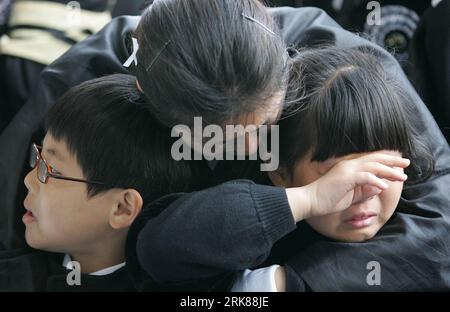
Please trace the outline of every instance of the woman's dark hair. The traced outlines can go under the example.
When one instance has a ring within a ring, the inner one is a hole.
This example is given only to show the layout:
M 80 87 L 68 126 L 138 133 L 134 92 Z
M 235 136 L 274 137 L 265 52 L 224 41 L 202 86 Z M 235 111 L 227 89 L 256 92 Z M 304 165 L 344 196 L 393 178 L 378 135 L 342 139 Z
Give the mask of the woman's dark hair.
M 145 100 L 136 88 L 135 77 L 128 75 L 112 75 L 85 82 L 71 89 L 57 101 L 55 105 L 50 109 L 46 118 L 45 129 L 57 140 L 63 140 L 67 145 L 69 150 L 76 158 L 87 180 L 104 182 L 109 185 L 88 185 L 89 196 L 94 196 L 113 187 L 136 189 L 147 203 L 167 194 L 191 190 L 198 165 L 196 162 L 176 161 L 171 157 L 171 147 L 173 143 L 169 129 L 159 124 L 144 106 Z
M 158 0 L 145 10 L 134 35 L 137 39 L 140 47 L 137 54 L 138 64 L 134 70 L 140 85 L 147 99 L 149 108 L 161 122 L 170 127 L 179 124 L 192 125 L 194 116 L 202 116 L 205 124 L 216 124 L 223 125 L 228 122 L 232 122 L 244 114 L 263 109 L 276 92 L 284 91 L 288 78 L 288 58 L 285 45 L 279 33 L 279 29 L 264 5 L 259 0 Z
M 396 150 L 412 160 L 412 165 L 406 171 L 410 178 L 410 183 L 428 178 L 434 167 L 434 161 L 429 150 L 416 134 L 409 121 L 413 118 L 411 106 L 412 101 L 404 90 L 386 72 L 382 65 L 369 49 L 341 49 L 332 46 L 300 51 L 294 60 L 289 84 L 296 86 L 297 100 L 295 111 L 287 110 L 279 123 L 280 129 L 280 165 L 290 172 L 298 161 L 307 156 L 311 157 L 310 161 L 324 161 L 332 157 L 338 157 L 350 154 L 386 150 Z

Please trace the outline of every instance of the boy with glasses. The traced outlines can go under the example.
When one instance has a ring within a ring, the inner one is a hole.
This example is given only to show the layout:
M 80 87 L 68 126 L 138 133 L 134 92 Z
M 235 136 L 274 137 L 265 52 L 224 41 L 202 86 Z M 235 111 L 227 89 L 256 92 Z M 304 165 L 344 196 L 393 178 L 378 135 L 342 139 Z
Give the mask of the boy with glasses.
M 184 191 L 190 191 L 195 162 L 176 162 L 170 156 L 172 141 L 169 130 L 159 125 L 144 106 L 133 77 L 125 75 L 112 75 L 84 83 L 68 91 L 50 110 L 46 119 L 46 134 L 41 147 L 33 143 L 30 150 L 30 164 L 32 168 L 24 180 L 28 193 L 24 201 L 25 213 L 22 220 L 26 227 L 25 238 L 28 245 L 36 250 L 18 257 L 0 260 L 0 268 L 11 268 L 4 276 L 0 269 L 0 289 L 6 290 L 123 291 L 135 291 L 126 262 L 126 241 L 130 226 L 146 204 L 166 194 Z M 69 283 L 68 275 L 76 268 L 81 270 L 80 284 Z

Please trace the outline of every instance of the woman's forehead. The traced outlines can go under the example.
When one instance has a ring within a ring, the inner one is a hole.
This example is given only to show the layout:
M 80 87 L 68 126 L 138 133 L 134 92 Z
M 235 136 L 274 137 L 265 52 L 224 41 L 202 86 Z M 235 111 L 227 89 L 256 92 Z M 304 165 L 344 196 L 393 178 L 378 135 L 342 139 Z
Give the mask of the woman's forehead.
M 277 123 L 282 114 L 283 110 L 285 93 L 283 92 L 278 92 L 265 103 L 260 104 L 263 108 L 253 112 L 250 112 L 236 119 L 235 124 L 246 126 L 247 125 L 254 125 L 258 126 L 265 125 L 272 125 Z

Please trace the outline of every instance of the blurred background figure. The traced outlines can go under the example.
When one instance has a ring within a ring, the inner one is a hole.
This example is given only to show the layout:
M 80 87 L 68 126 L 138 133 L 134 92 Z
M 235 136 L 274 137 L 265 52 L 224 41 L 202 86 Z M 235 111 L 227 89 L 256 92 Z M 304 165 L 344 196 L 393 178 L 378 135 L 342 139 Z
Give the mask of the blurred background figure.
M 68 50 L 74 44 L 97 32 L 114 17 L 120 15 L 139 15 L 145 0 L 81 0 L 77 1 L 57 0 L 0 0 L 0 133 L 4 129 L 15 114 L 25 103 L 39 78 L 39 74 L 45 66 L 51 63 Z
M 313 6 L 322 8 L 344 28 L 353 32 L 359 33 L 363 36 L 392 52 L 405 68 L 405 63 L 408 59 L 408 49 L 414 33 L 421 16 L 427 8 L 431 6 L 432 0 L 426 0 L 411 1 L 403 0 L 381 0 L 377 1 L 365 0 L 273 0 L 272 2 L 277 5 L 304 6 Z M 381 22 L 373 25 L 367 22 L 371 15 L 379 3 Z
M 435 118 L 447 139 L 450 143 L 450 0 L 443 0 L 438 3 L 436 7 L 431 7 L 424 13 L 414 36 L 411 47 L 411 78 L 417 90 Z
M 3 35 L 3 34 L 6 29 L 8 20 L 10 13 L 11 8 L 12 0 L 1 0 L 0 3 L 0 36 Z

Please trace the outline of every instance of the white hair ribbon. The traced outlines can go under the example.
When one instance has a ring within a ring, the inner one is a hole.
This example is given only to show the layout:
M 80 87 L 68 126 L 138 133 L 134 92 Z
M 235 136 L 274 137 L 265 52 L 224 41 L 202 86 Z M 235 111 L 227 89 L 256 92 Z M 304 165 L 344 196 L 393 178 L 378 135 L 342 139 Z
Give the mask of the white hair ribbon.
M 139 65 L 138 64 L 137 55 L 138 49 L 139 51 L 139 46 L 138 42 L 136 38 L 132 38 L 133 50 L 132 54 L 128 59 L 123 65 L 123 66 L 128 68 L 134 61 L 135 66 Z

